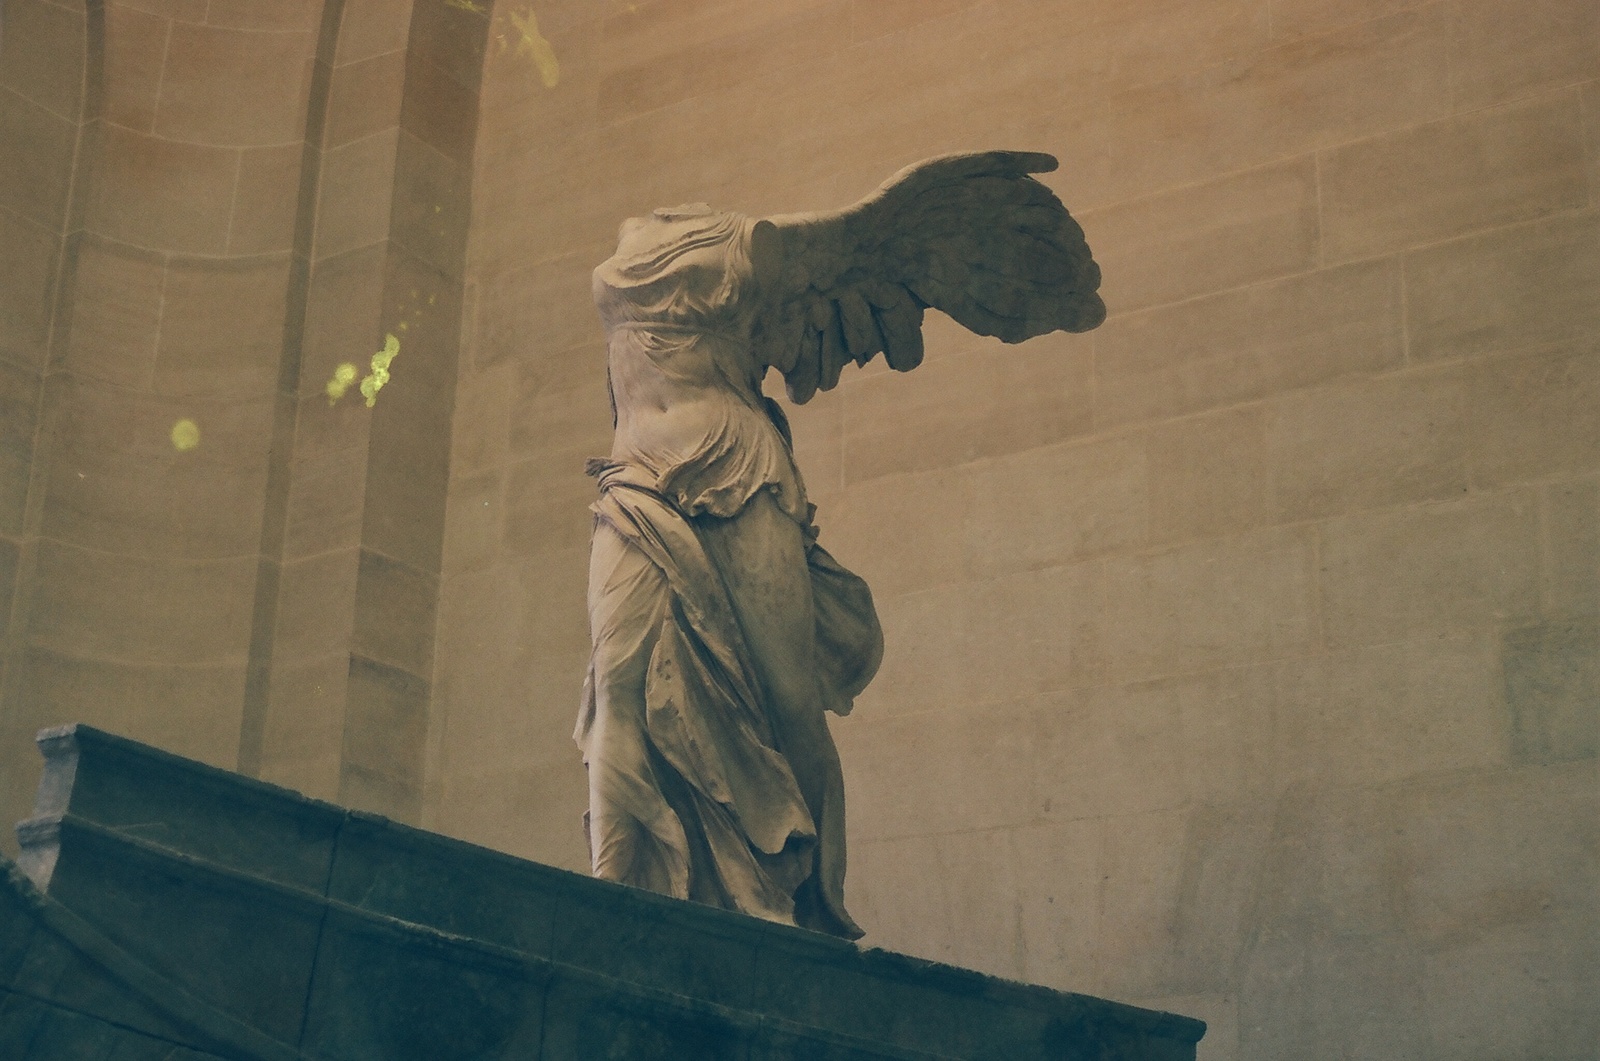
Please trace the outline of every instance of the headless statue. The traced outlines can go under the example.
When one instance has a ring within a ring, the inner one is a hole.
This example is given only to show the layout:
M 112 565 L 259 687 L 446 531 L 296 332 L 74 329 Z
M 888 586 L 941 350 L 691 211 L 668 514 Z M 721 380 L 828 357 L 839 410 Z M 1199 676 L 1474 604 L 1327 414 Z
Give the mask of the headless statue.
M 890 367 L 905 372 L 921 363 L 923 310 L 938 308 L 972 331 L 1014 343 L 1054 330 L 1086 331 L 1104 320 L 1098 272 L 1079 227 L 1051 191 L 1030 176 L 1057 166 L 1049 154 L 990 152 L 937 157 L 903 170 L 866 199 L 842 211 L 755 219 L 694 204 L 624 221 L 616 253 L 594 271 L 593 294 L 606 331 L 616 435 L 610 457 L 588 465 L 599 484 L 588 593 L 593 651 L 576 734 L 589 774 L 588 830 L 593 872 L 598 877 L 853 939 L 863 933 L 844 908 L 845 820 L 841 769 L 825 713 L 846 714 L 882 660 L 882 637 L 868 587 L 821 548 L 784 414 L 760 389 L 767 370 L 778 369 L 797 404 L 837 384 L 842 368 L 883 353 Z

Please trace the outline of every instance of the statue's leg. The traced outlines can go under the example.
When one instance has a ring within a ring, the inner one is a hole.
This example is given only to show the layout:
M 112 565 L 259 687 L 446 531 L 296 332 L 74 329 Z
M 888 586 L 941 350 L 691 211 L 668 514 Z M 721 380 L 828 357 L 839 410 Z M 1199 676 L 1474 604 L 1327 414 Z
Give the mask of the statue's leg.
M 645 678 L 659 620 L 670 593 L 660 571 L 607 525 L 601 523 L 596 529 L 591 550 L 589 606 L 593 644 L 593 713 L 582 742 L 589 780 L 591 867 L 595 876 L 682 898 L 689 898 L 689 847 L 679 816 L 664 793 L 659 772 L 663 765 L 650 749 L 645 726 Z
M 860 935 L 841 905 L 846 837 L 842 771 L 817 684 L 815 613 L 804 537 L 799 526 L 781 511 L 770 492 L 760 491 L 733 519 L 700 516 L 695 520 L 710 557 L 722 573 L 755 666 L 779 748 L 788 761 L 818 830 L 817 872 L 803 889 L 817 887 L 834 923 L 811 925 L 845 936 Z M 803 894 L 797 902 L 797 915 L 806 907 Z

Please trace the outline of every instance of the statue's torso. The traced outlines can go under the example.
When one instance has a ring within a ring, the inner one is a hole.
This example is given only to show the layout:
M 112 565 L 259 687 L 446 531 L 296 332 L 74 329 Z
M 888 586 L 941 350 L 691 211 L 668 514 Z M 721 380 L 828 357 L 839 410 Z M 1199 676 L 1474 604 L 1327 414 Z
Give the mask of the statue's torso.
M 594 294 L 608 337 L 608 367 L 617 419 L 611 459 L 642 466 L 687 514 L 735 515 L 758 489 L 773 488 L 782 509 L 801 523 L 808 519 L 804 486 L 786 442 L 765 410 L 759 388 L 763 368 L 751 355 L 747 221 L 737 215 L 717 214 L 670 222 L 647 220 L 625 237 L 618 254 L 595 270 Z

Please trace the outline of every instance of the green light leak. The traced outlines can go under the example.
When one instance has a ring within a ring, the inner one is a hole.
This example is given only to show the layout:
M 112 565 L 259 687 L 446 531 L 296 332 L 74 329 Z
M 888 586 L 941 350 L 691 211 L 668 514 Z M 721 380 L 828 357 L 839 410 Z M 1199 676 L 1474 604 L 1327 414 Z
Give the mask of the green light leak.
M 359 387 L 361 394 L 365 397 L 367 407 L 371 408 L 375 406 L 377 392 L 390 380 L 389 367 L 394 357 L 398 355 L 400 347 L 400 340 L 392 333 L 386 336 L 385 348 L 372 356 L 371 363 L 371 373 L 362 380 Z
M 515 40 L 515 56 L 528 56 L 547 90 L 557 86 L 560 76 L 560 65 L 551 42 L 540 33 L 536 16 L 530 7 L 519 11 L 496 17 L 510 23 Z M 489 7 L 475 0 L 444 0 L 445 6 L 477 14 L 485 14 Z M 510 47 L 511 42 L 503 23 L 495 35 L 501 54 Z M 630 3 L 628 9 L 635 12 L 638 6 Z
M 515 49 L 515 56 L 528 55 L 538 71 L 541 81 L 546 88 L 555 88 L 560 79 L 560 65 L 552 45 L 539 31 L 536 15 L 530 8 L 522 12 L 512 12 L 507 16 L 518 37 Z M 509 43 L 504 32 L 496 35 L 502 52 Z
M 200 443 L 200 431 L 195 421 L 188 419 L 180 419 L 174 425 L 171 431 L 171 442 L 178 451 L 183 452 L 195 449 Z
M 346 392 L 356 379 L 358 370 L 354 363 L 346 362 L 337 367 L 333 376 L 326 385 L 330 406 L 334 405 Z
M 390 366 L 400 349 L 400 339 L 390 332 L 387 336 L 384 348 L 371 356 L 371 372 L 360 380 L 358 389 L 365 399 L 368 409 L 375 406 L 377 392 L 391 379 Z M 359 370 L 354 363 L 347 362 L 339 365 L 325 388 L 331 406 L 335 405 L 355 382 Z M 406 321 L 401 321 L 398 327 L 403 331 L 406 327 Z M 176 445 L 176 428 L 174 439 Z

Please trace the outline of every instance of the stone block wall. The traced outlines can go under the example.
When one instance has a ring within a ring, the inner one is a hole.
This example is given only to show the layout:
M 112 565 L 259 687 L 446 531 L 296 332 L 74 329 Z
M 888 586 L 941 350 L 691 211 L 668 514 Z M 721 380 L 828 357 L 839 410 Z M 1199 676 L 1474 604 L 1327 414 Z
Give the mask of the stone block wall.
M 874 364 L 790 415 L 826 545 L 873 586 L 886 627 L 886 664 L 851 718 L 836 723 L 850 797 L 852 906 L 876 945 L 1207 1018 L 1201 1057 L 1600 1057 L 1600 418 L 1600 8 L 1588 0 L 1148 0 L 1137 4 L 1040 0 L 502 0 L 493 10 L 482 100 L 439 611 L 428 826 L 567 868 L 584 865 L 582 769 L 568 736 L 586 660 L 587 457 L 610 445 L 601 333 L 588 299 L 588 271 L 611 251 L 618 221 L 658 205 L 697 200 L 758 214 L 847 204 L 900 166 L 940 151 L 1004 146 L 1057 153 L 1063 166 L 1045 179 L 1080 218 L 1105 272 L 1110 318 L 1097 332 L 1006 347 L 934 321 L 925 365 L 905 377 Z
M 24 416 L 7 417 L 7 433 L 26 426 L 28 474 L 18 479 L 17 568 L 7 587 L 3 730 L 7 753 L 4 807 L 25 808 L 35 774 L 21 747 L 40 723 L 66 715 L 98 718 L 207 760 L 232 762 L 238 743 L 277 365 L 284 323 L 305 107 L 317 21 L 313 4 L 219 5 L 210 19 L 204 2 L 137 4 L 7 0 L 5 41 L 8 82 L 0 102 L 11 113 L 73 117 L 78 132 L 59 169 L 17 174 L 15 182 L 51 202 L 54 267 L 49 299 L 38 305 L 46 337 L 31 364 L 37 386 Z M 53 151 L 43 124 L 5 136 L 7 160 L 39 166 Z M 44 83 L 64 96 L 54 108 L 32 109 L 22 95 Z M 20 328 L 1 339 L 13 353 Z
M 38 778 L 30 736 L 42 726 L 82 719 L 199 759 L 407 820 L 420 816 L 427 749 L 436 609 L 479 77 L 489 23 L 482 10 L 391 0 L 5 0 L 0 87 L 0 751 L 0 818 L 23 816 Z M 401 343 L 389 382 L 370 408 L 354 390 L 335 404 L 324 388 L 342 363 L 365 373 L 390 334 Z
M 85 90 L 91 17 L 83 6 L 7 3 L 0 32 L 0 143 L 7 147 L 0 155 L 0 650 L 0 691 L 19 668 L 15 653 L 19 578 L 36 563 L 35 551 L 24 548 L 38 514 L 29 515 L 29 500 L 46 367 L 52 347 L 61 348 L 70 307 L 63 293 L 70 286 L 67 249 L 82 226 L 82 196 L 73 196 L 73 174 L 95 107 Z M 6 772 L 0 782 L 7 809 L 26 811 L 26 790 Z

